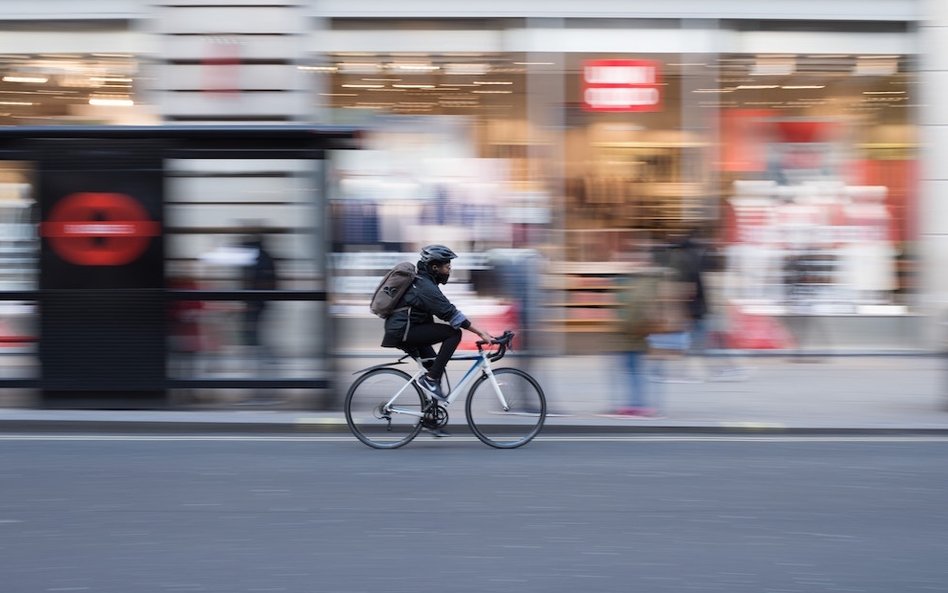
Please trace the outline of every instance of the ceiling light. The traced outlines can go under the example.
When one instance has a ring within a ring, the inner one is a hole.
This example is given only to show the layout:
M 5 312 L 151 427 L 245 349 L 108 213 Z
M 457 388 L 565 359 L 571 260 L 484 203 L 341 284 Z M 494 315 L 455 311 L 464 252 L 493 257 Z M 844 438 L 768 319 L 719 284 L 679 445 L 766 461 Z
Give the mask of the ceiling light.
M 392 84 L 393 88 L 404 89 L 431 89 L 435 88 L 435 85 L 431 84 Z
M 784 85 L 779 88 L 791 90 L 802 89 L 820 89 L 825 88 L 826 85 Z
M 796 68 L 796 59 L 792 56 L 762 56 L 757 58 L 754 64 L 748 73 L 753 76 L 784 76 L 793 74 Z
M 365 84 L 350 83 L 340 85 L 344 88 L 358 88 L 367 89 L 380 88 L 384 88 L 384 85 L 380 84 Z
M 511 85 L 514 83 L 511 81 L 474 81 L 473 84 L 477 86 L 484 85 Z
M 445 74 L 454 75 L 485 75 L 490 69 L 490 65 L 483 63 L 449 63 L 444 65 L 443 69 Z
M 737 89 L 748 90 L 765 89 L 769 89 L 778 88 L 778 85 L 740 85 L 736 87 Z
M 363 74 L 371 74 L 379 72 L 381 69 L 381 65 L 377 63 L 361 62 L 342 62 L 337 65 L 339 69 L 346 73 Z
M 898 60 L 896 56 L 859 56 L 852 74 L 859 76 L 890 76 L 898 73 Z
M 439 66 L 423 63 L 393 63 L 388 66 L 391 69 L 410 71 L 431 71 L 440 69 Z
M 109 106 L 126 107 L 133 106 L 135 102 L 131 99 L 126 97 L 94 97 L 89 98 L 89 104 L 96 106 Z
M 2 77 L 3 82 L 31 83 L 40 84 L 48 82 L 48 77 L 42 76 L 11 75 Z

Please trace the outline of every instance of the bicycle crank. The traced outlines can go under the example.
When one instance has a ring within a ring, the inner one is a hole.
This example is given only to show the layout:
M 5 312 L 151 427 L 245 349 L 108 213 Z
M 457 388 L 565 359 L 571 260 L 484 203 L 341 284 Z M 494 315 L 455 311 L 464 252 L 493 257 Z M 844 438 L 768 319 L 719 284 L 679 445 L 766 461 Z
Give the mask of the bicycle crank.
M 449 418 L 447 409 L 440 405 L 435 404 L 427 409 L 423 420 L 423 425 L 425 428 L 432 429 L 443 427 L 448 424 Z

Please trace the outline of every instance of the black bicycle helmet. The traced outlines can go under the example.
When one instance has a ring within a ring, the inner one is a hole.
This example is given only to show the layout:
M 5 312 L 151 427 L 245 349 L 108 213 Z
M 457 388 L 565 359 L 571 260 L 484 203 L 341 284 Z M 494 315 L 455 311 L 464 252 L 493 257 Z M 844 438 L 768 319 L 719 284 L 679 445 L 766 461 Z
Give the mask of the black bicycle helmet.
M 456 253 L 446 246 L 438 244 L 433 244 L 424 247 L 421 252 L 419 261 L 425 264 L 433 263 L 436 264 L 442 264 L 458 257 Z

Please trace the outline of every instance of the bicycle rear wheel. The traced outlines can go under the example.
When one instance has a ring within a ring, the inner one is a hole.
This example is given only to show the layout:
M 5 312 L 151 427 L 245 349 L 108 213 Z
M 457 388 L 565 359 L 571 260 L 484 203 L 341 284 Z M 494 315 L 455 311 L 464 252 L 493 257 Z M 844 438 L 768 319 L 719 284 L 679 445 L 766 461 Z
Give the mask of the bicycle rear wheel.
M 529 442 L 541 431 L 546 415 L 546 401 L 541 387 L 535 379 L 523 371 L 513 368 L 501 368 L 492 370 L 507 406 L 505 410 L 492 383 L 486 375 L 481 376 L 470 389 L 466 403 L 466 412 L 468 423 L 473 433 L 485 444 L 498 448 L 516 448 Z
M 347 393 L 344 406 L 346 421 L 352 433 L 362 442 L 370 447 L 382 449 L 393 449 L 404 445 L 412 440 L 421 430 L 421 413 L 425 401 L 420 388 L 411 381 L 411 376 L 401 370 L 389 368 L 379 368 L 365 373 L 354 382 Z M 386 407 L 396 394 L 400 394 L 390 406 Z

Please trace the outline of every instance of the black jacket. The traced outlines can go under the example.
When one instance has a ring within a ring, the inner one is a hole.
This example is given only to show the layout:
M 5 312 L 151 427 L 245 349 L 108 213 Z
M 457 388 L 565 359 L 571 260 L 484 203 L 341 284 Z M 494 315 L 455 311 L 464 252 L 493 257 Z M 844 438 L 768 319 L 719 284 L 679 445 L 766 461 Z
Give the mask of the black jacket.
M 385 332 L 381 346 L 386 347 L 398 347 L 405 338 L 410 328 L 420 324 L 434 323 L 434 316 L 457 328 L 466 328 L 470 326 L 470 322 L 447 298 L 427 271 L 420 271 L 394 312 L 385 321 Z
M 689 285 L 688 299 L 685 304 L 686 312 L 692 320 L 699 320 L 705 317 L 709 311 L 704 282 L 704 274 L 708 266 L 708 257 L 704 250 L 696 243 L 687 239 L 672 250 L 672 267 L 677 271 L 678 280 Z

